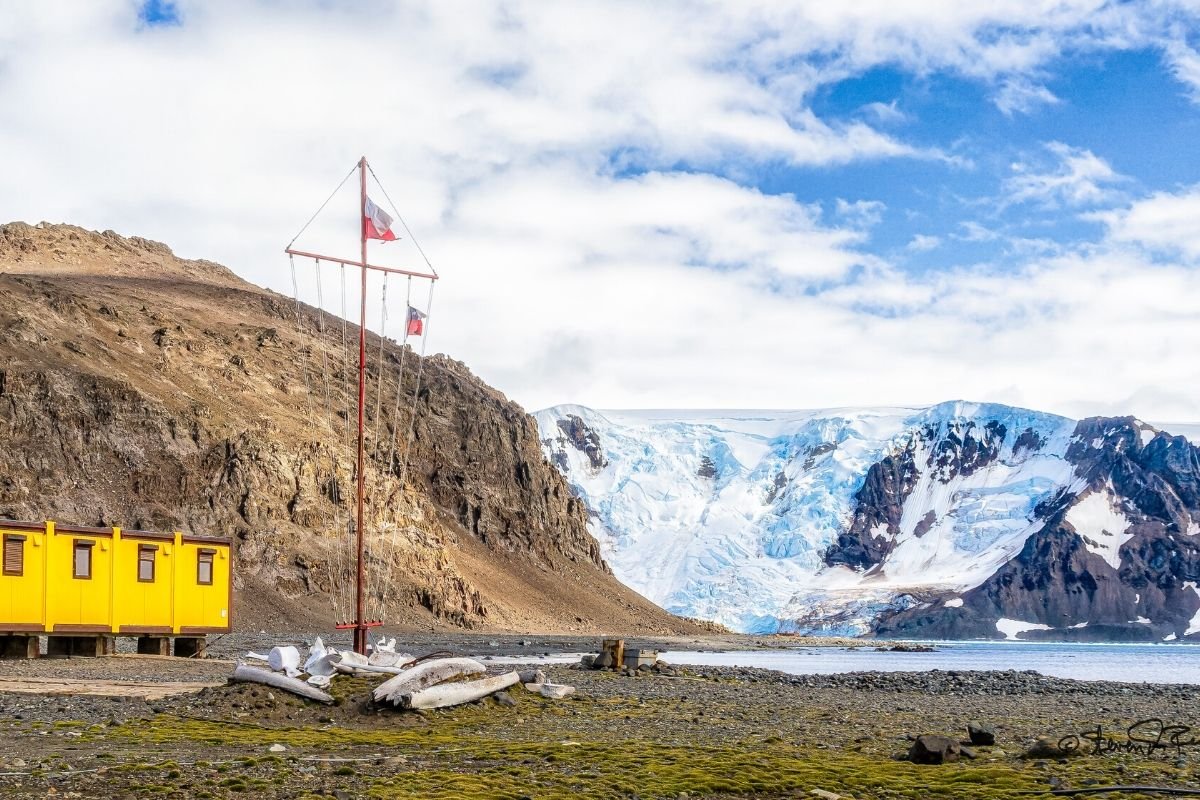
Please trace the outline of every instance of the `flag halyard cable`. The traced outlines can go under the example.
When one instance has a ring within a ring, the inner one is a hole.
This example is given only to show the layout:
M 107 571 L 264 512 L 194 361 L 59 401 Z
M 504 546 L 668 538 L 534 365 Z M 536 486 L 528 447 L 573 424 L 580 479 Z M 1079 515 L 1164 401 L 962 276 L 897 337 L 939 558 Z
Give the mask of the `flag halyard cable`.
M 320 418 L 336 440 L 353 439 L 350 418 L 353 405 L 349 381 L 350 361 L 345 267 L 361 268 L 359 327 L 357 460 L 352 473 L 355 479 L 357 512 L 347 507 L 342 526 L 342 495 L 336 453 L 331 453 L 329 504 L 322 504 L 334 517 L 334 524 L 346 535 L 338 537 L 347 547 L 335 547 L 338 573 L 357 571 L 352 599 L 348 582 L 334 577 L 335 611 L 346 610 L 342 618 L 353 623 L 339 626 L 353 628 L 355 650 L 365 652 L 368 627 L 378 625 L 386 610 L 401 524 L 385 517 L 399 513 L 407 523 L 416 511 L 410 507 L 406 486 L 413 450 L 413 438 L 419 406 L 428 336 L 427 327 L 437 272 L 370 164 L 362 157 L 285 248 L 291 266 L 299 332 L 304 335 L 299 286 L 293 257 L 313 258 L 316 271 L 318 303 L 314 333 L 321 360 L 323 415 L 314 414 L 311 406 L 315 387 L 309 379 L 307 360 L 303 364 L 309 425 L 315 428 Z M 296 250 L 292 247 L 325 209 L 357 169 L 359 173 L 360 252 L 358 261 Z M 388 332 L 388 274 L 403 274 L 407 277 L 405 316 L 397 367 L 391 425 L 387 424 L 383 395 L 391 373 Z M 367 240 L 396 241 L 392 226 L 397 219 L 429 272 L 368 264 Z M 341 276 L 341 337 L 329 330 L 323 296 L 322 261 L 338 265 Z M 367 310 L 368 276 L 373 270 L 384 273 L 377 346 L 368 347 Z M 368 386 L 368 356 L 375 355 L 376 382 L 370 460 L 366 458 Z M 414 334 L 422 337 L 410 404 L 404 403 L 409 341 Z M 430 280 L 429 293 L 424 312 L 411 305 L 413 277 Z M 341 397 L 348 405 L 343 434 L 333 412 L 333 396 L 339 393 L 331 385 L 340 378 Z M 367 174 L 374 180 L 395 217 L 391 217 L 367 196 Z M 341 376 L 332 373 L 326 339 L 330 333 L 341 354 Z M 367 524 L 365 498 L 368 480 L 372 486 L 371 525 Z M 397 453 L 401 426 L 405 429 L 402 453 Z M 375 591 L 366 592 L 367 576 L 374 578 Z M 409 405 L 408 419 L 402 420 L 400 406 Z M 367 550 L 369 532 L 372 546 Z

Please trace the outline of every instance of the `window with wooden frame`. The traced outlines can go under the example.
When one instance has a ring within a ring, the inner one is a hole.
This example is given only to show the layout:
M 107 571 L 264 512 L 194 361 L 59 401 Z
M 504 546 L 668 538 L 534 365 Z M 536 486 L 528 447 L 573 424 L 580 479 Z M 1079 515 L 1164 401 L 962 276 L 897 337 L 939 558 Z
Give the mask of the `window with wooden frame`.
M 92 579 L 92 552 L 95 542 L 83 540 L 74 540 L 73 555 L 73 578 L 78 579 Z
M 154 545 L 142 544 L 138 546 L 138 565 L 137 580 L 140 582 L 155 582 L 155 564 L 158 547 Z
M 10 576 L 22 576 L 24 569 L 24 547 L 26 536 L 18 534 L 3 534 L 3 574 Z
M 213 585 L 213 574 L 215 550 L 205 548 L 198 551 L 197 574 L 197 583 L 200 585 Z

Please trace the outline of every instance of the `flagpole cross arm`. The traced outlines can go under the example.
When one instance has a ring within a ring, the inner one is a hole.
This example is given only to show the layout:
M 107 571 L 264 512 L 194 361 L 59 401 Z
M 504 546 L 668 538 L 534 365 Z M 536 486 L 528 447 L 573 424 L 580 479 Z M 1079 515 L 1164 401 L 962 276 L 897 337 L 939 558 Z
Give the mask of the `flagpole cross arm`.
M 287 247 L 284 252 L 289 255 L 308 258 L 351 266 L 387 273 L 427 279 L 435 281 L 439 279 L 438 274 L 374 265 L 356 260 L 347 259 L 302 251 Z

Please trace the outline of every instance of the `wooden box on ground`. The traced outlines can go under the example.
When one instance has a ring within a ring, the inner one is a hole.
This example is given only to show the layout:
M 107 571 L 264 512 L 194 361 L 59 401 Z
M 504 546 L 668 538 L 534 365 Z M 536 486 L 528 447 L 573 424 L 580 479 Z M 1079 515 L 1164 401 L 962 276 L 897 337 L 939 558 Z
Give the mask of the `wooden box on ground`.
M 659 651 L 648 649 L 631 648 L 624 651 L 624 658 L 623 665 L 628 668 L 635 670 L 644 665 L 652 667 L 657 661 L 659 657 Z

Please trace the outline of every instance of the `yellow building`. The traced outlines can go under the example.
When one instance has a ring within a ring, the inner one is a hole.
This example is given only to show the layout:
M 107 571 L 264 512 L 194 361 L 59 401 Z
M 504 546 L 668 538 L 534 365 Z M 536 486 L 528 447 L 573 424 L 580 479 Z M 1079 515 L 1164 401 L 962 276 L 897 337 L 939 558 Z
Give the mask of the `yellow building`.
M 2 567 L 0 571 L 0 635 L 43 634 L 69 636 L 199 637 L 232 630 L 232 549 L 229 539 L 181 534 L 73 526 L 0 520 Z

